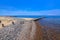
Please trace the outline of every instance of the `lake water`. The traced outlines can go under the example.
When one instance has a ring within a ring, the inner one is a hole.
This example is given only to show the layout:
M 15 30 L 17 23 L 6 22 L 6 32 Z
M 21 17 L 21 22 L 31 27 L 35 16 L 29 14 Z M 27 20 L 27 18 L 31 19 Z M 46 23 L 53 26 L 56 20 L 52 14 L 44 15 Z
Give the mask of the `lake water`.
M 60 16 L 54 16 L 56 17 L 52 16 L 51 17 L 47 17 L 43 19 L 39 20 L 39 23 L 43 26 L 45 26 L 55 28 L 60 29 Z

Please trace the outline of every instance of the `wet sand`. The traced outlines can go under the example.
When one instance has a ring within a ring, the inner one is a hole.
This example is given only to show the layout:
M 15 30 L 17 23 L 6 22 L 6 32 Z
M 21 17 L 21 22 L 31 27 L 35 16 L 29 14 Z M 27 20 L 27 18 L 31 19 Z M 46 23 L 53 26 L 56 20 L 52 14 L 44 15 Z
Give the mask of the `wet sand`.
M 1 28 L 0 31 L 0 40 L 60 40 L 60 35 L 59 31 L 57 31 L 54 29 L 48 27 L 44 27 L 40 25 L 38 21 L 26 20 L 21 19 L 17 19 L 17 22 L 16 20 L 15 25 L 11 24 L 7 26 L 6 24 L 6 27 Z

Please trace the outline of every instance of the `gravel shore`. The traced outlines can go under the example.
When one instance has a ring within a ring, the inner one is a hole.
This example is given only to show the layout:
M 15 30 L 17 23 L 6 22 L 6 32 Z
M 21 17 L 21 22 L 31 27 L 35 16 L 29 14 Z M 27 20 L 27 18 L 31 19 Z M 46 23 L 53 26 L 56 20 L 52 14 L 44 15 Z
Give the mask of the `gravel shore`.
M 28 20 L 30 21 L 25 20 L 21 19 L 23 20 L 18 19 L 17 20 L 14 24 L 15 25 L 12 24 L 0 29 L 0 40 L 34 40 L 34 36 L 36 31 L 36 26 L 34 22 L 35 21 L 32 21 Z M 35 27 L 35 28 L 34 29 L 34 27 Z

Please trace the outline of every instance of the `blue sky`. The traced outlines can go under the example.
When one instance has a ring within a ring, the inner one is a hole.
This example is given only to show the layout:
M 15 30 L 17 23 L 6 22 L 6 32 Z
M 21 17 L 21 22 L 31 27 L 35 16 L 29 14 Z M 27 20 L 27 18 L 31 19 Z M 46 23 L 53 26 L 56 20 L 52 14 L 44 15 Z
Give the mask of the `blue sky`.
M 0 15 L 60 15 L 60 0 L 0 0 Z

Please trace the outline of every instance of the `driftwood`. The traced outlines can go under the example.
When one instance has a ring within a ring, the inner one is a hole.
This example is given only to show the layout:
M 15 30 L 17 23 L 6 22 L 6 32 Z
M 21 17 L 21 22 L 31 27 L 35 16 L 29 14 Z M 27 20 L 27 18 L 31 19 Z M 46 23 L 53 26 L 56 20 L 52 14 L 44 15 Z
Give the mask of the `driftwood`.
M 1 24 L 1 19 L 0 22 Z
M 12 20 L 12 24 L 14 25 L 15 24 Z
M 2 26 L 3 27 L 5 27 L 3 23 Z

